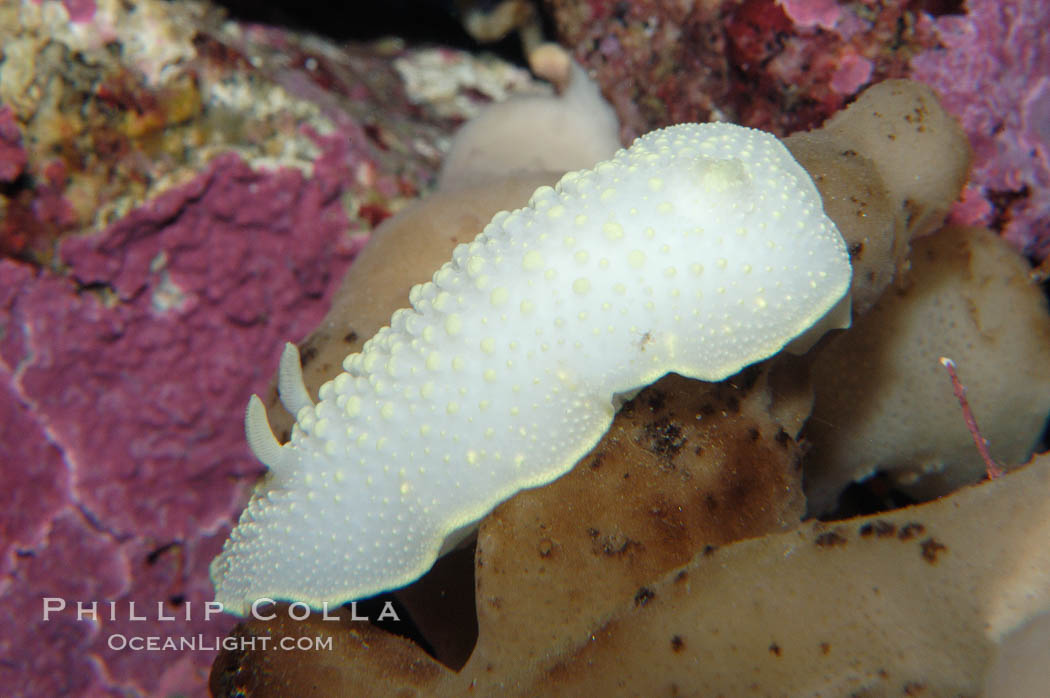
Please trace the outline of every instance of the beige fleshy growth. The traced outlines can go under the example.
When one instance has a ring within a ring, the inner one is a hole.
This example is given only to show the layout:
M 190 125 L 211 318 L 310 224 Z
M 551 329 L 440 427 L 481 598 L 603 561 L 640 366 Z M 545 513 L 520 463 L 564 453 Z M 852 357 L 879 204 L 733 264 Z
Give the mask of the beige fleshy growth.
M 892 79 L 867 89 L 856 102 L 814 131 L 793 134 L 784 141 L 796 159 L 808 170 L 821 192 L 826 213 L 834 220 L 847 243 L 854 270 L 851 294 L 854 315 L 866 313 L 906 263 L 910 240 L 938 229 L 965 182 L 970 162 L 970 148 L 964 133 L 939 104 L 931 90 L 922 84 Z
M 810 173 L 821 193 L 825 210 L 843 233 L 854 269 L 851 291 L 852 309 L 857 316 L 867 312 L 894 278 L 896 270 L 907 251 L 907 241 L 910 237 L 903 225 L 903 216 L 897 215 L 900 207 L 895 206 L 871 160 L 860 155 L 846 144 L 832 140 L 821 130 L 791 135 L 784 140 L 794 156 Z
M 439 187 L 445 190 L 480 184 L 519 173 L 554 171 L 561 172 L 586 168 L 608 158 L 620 147 L 616 117 L 611 107 L 602 97 L 596 84 L 589 80 L 581 67 L 572 62 L 567 88 L 558 97 L 520 96 L 492 105 L 458 131 L 440 174 Z
M 534 74 L 552 83 L 560 93 L 570 86 L 574 70 L 574 64 L 570 54 L 557 43 L 540 43 L 527 54 L 530 67 Z
M 477 2 L 473 0 L 457 0 L 456 4 L 464 29 L 476 40 L 483 43 L 499 41 L 514 31 L 519 31 L 524 26 L 535 20 L 535 7 L 527 0 L 501 0 L 497 2 Z
M 832 508 L 840 489 L 879 470 L 889 471 L 903 489 L 921 498 L 931 498 L 982 478 L 985 467 L 973 445 L 939 356 L 953 359 L 993 456 L 1008 466 L 1025 461 L 1042 432 L 1050 406 L 1050 318 L 1040 289 L 1028 280 L 1028 265 L 1003 240 L 983 229 L 953 227 L 914 243 L 911 268 L 902 281 L 903 289 L 887 295 L 848 332 L 832 339 L 814 360 L 813 372 L 817 398 L 806 432 L 814 447 L 807 457 L 807 491 L 811 511 L 820 512 Z
M 608 616 L 627 600 L 644 607 L 651 599 L 648 585 L 669 571 L 689 561 L 695 553 L 744 538 L 790 529 L 799 524 L 803 508 L 799 445 L 769 414 L 770 393 L 764 372 L 755 367 L 722 384 L 702 383 L 671 374 L 645 390 L 622 409 L 602 441 L 570 474 L 546 488 L 525 492 L 494 511 L 480 527 L 475 560 L 479 567 L 475 587 L 479 626 L 488 633 L 497 628 L 517 628 L 513 636 L 481 645 L 470 660 L 477 666 L 491 664 L 509 676 L 521 671 L 521 656 L 547 656 L 569 649 L 592 630 L 594 619 Z
M 456 674 L 434 661 L 412 643 L 361 622 L 290 622 L 283 616 L 273 623 L 239 626 L 237 636 L 332 636 L 334 651 L 307 653 L 254 651 L 225 655 L 212 672 L 212 691 L 222 696 L 233 681 L 253 695 L 335 695 L 380 696 L 411 690 L 427 695 L 675 695 L 899 695 L 922 690 L 925 695 L 977 695 L 1000 639 L 1050 606 L 1050 460 L 1044 457 L 1021 471 L 923 506 L 739 542 L 704 554 L 641 589 L 612 612 L 592 618 L 587 632 L 574 632 L 567 646 L 518 654 L 513 661 L 494 665 L 489 657 L 516 643 L 520 628 L 512 623 L 489 623 L 481 616 L 478 644 L 470 661 Z M 578 605 L 577 597 L 543 584 L 519 584 L 514 596 L 501 598 L 501 614 L 525 614 L 539 593 L 544 603 L 570 611 Z M 482 591 L 510 551 L 495 549 L 476 570 Z
M 983 698 L 1011 698 L 1042 695 L 1050 685 L 1050 611 L 1041 614 L 1005 636 L 996 651 L 992 666 L 985 678 Z
M 972 153 L 966 137 L 957 121 L 941 107 L 933 90 L 923 84 L 907 80 L 886 80 L 864 91 L 849 108 L 831 117 L 821 129 L 833 139 L 850 145 L 860 155 L 870 159 L 881 176 L 891 199 L 901 205 L 905 218 L 905 225 L 914 238 L 928 234 L 938 228 L 966 180 Z

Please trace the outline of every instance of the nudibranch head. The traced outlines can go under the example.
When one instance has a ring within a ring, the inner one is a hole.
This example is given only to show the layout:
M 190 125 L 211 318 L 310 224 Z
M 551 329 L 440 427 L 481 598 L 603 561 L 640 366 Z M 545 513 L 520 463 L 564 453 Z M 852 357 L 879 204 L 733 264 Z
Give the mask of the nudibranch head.
M 614 396 L 643 387 L 670 371 L 705 380 L 720 380 L 776 352 L 824 317 L 846 294 L 852 273 L 843 240 L 823 211 L 821 199 L 810 178 L 779 141 L 767 133 L 727 124 L 684 124 L 652 132 L 593 169 L 566 174 L 556 186 L 538 189 L 524 209 L 499 213 L 473 242 L 456 247 L 452 260 L 410 293 L 411 308 L 399 310 L 362 350 L 344 360 L 344 372 L 321 388 L 316 406 L 304 389 L 294 346 L 285 352 L 278 381 L 283 403 L 298 416 L 289 443 L 280 445 L 271 433 L 258 397 L 251 400 L 246 420 L 249 444 L 269 470 L 211 570 L 217 597 L 231 613 L 246 613 L 255 598 L 298 600 L 314 606 L 344 602 L 407 584 L 427 571 L 445 545 L 515 491 L 553 481 L 598 441 L 612 419 Z

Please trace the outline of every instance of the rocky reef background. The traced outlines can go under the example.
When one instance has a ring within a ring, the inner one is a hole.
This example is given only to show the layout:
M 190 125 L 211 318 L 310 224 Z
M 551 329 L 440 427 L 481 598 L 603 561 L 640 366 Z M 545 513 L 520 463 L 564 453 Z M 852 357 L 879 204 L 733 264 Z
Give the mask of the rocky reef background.
M 485 53 L 457 28 L 470 6 L 399 2 L 386 15 L 369 9 L 331 11 L 320 3 L 272 5 L 255 17 L 242 4 L 27 0 L 0 5 L 0 464 L 5 485 L 0 491 L 0 649 L 0 680 L 12 695 L 203 695 L 214 651 L 127 652 L 110 648 L 113 635 L 223 637 L 234 619 L 202 619 L 212 589 L 206 573 L 261 470 L 244 444 L 242 414 L 247 395 L 265 392 L 284 340 L 302 338 L 321 320 L 336 284 L 373 227 L 429 188 L 454 130 L 484 104 L 516 92 L 550 92 L 522 67 Z M 957 222 L 988 224 L 1038 265 L 1050 253 L 1050 42 L 1039 30 L 1050 22 L 1050 10 L 1039 0 L 944 2 L 785 0 L 626 2 L 550 0 L 539 7 L 547 29 L 591 71 L 620 117 L 623 141 L 668 122 L 720 118 L 787 134 L 819 125 L 871 82 L 907 75 L 931 84 L 964 127 L 976 153 L 972 179 L 953 216 Z M 41 597 L 118 602 L 115 619 L 79 620 L 70 612 L 43 621 Z M 427 35 L 425 16 L 447 18 L 439 35 Z M 126 609 L 133 600 L 146 621 L 131 621 Z M 370 40 L 363 26 L 395 38 Z M 513 60 L 514 41 L 499 46 Z M 452 40 L 469 50 L 438 45 Z

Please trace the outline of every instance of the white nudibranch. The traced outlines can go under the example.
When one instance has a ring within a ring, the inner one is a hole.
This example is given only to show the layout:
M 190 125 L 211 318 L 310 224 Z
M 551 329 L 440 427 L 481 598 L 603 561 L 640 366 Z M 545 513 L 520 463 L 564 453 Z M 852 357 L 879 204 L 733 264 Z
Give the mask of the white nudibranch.
M 568 471 L 602 436 L 614 416 L 614 400 L 671 372 L 715 382 L 774 354 L 841 304 L 852 274 L 845 246 L 809 176 L 777 139 L 767 133 L 727 124 L 683 124 L 649 133 L 592 170 L 567 173 L 556 186 L 537 189 L 525 208 L 497 214 L 472 243 L 459 245 L 431 281 L 410 290 L 411 308 L 398 310 L 360 352 L 344 359 L 344 372 L 321 387 L 316 405 L 303 386 L 297 351 L 290 344 L 281 360 L 279 386 L 283 404 L 298 417 L 289 442 L 281 446 L 272 434 L 261 401 L 253 395 L 246 416 L 247 439 L 254 453 L 269 469 L 210 571 L 218 599 L 230 613 L 245 614 L 258 597 L 301 601 L 315 607 L 357 599 L 412 582 L 493 507 L 520 490 L 548 483 Z

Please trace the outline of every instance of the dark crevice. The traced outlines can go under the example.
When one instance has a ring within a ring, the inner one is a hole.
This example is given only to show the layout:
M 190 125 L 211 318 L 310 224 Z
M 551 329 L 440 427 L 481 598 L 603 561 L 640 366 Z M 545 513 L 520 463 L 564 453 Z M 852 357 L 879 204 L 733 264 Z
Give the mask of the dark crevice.
M 475 600 L 475 544 L 452 551 L 439 559 L 428 573 L 412 584 L 400 589 L 357 602 L 356 608 L 359 616 L 368 616 L 371 623 L 385 631 L 410 640 L 437 661 L 456 672 L 464 666 L 472 653 L 478 637 L 478 629 Z M 398 620 L 387 619 L 382 621 L 378 618 L 386 602 L 391 602 L 398 616 Z
M 496 43 L 481 45 L 467 33 L 461 25 L 456 0 L 390 0 L 380 3 L 349 2 L 343 3 L 318 0 L 274 0 L 262 3 L 251 0 L 218 0 L 217 4 L 225 8 L 232 19 L 244 22 L 255 22 L 318 34 L 336 41 L 365 41 L 394 36 L 411 44 L 435 44 L 477 52 L 480 48 L 520 65 L 525 64 L 518 37 L 511 35 Z M 497 3 L 474 3 L 493 6 Z
M 835 521 L 899 509 L 916 503 L 916 500 L 895 487 L 890 477 L 886 473 L 880 472 L 863 481 L 849 484 L 840 496 L 837 505 L 832 511 L 818 517 L 819 521 Z
M 965 6 L 965 0 L 916 0 L 910 4 L 909 9 L 916 12 L 924 12 L 935 17 L 947 15 L 963 15 L 966 13 Z

